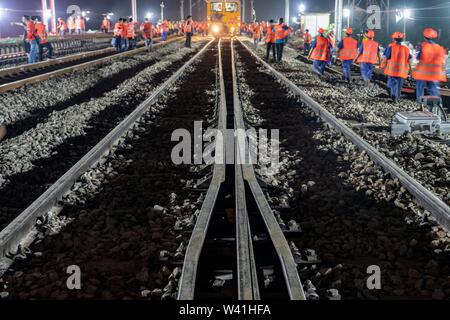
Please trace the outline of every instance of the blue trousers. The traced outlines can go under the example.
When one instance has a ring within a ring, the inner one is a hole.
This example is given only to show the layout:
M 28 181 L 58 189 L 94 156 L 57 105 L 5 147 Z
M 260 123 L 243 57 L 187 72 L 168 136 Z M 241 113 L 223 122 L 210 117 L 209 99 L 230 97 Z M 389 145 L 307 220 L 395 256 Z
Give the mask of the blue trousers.
M 125 38 L 121 39 L 122 52 L 123 51 L 128 51 L 130 44 L 128 39 L 126 38 Z
M 361 63 L 360 67 L 361 71 L 361 74 L 364 81 L 371 81 L 372 79 L 373 71 L 374 67 L 373 64 L 367 63 Z
M 439 83 L 437 82 L 429 82 L 421 80 L 416 80 L 416 97 L 418 102 L 420 101 L 420 97 L 424 96 L 425 94 L 425 88 L 427 88 L 428 94 L 430 96 L 435 96 L 440 97 Z
M 349 80 L 351 76 L 351 67 L 353 60 L 343 60 L 342 62 L 343 70 L 343 74 L 345 79 Z
M 166 41 L 167 39 L 167 32 L 162 32 L 161 39 L 162 41 Z
M 325 71 L 325 69 L 328 63 L 329 62 L 325 61 L 314 60 L 313 65 L 313 71 L 320 74 L 321 75 L 323 75 Z
M 33 63 L 37 62 L 38 54 L 39 50 L 39 46 L 37 41 L 36 40 L 32 40 L 28 43 L 30 44 L 30 49 L 28 59 L 28 63 Z
M 393 97 L 396 99 L 400 99 L 401 93 L 401 91 L 403 87 L 404 79 L 399 77 L 396 77 L 388 76 L 388 79 L 387 84 L 389 88 L 391 96 L 392 97 Z

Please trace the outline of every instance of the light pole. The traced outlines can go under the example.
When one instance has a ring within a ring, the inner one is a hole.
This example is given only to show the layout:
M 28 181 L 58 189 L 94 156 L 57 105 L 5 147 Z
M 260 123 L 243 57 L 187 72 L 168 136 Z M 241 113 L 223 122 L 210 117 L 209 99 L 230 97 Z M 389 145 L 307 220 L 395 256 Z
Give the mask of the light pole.
M 180 19 L 183 20 L 184 20 L 184 0 L 180 0 Z
M 347 28 L 351 27 L 350 26 L 350 17 L 351 13 L 350 9 L 346 8 L 344 9 L 343 10 L 343 15 L 347 20 Z
M 290 0 L 285 0 L 285 23 L 288 24 L 289 24 L 290 12 Z
M 303 32 L 303 25 L 302 21 L 303 15 L 305 11 L 306 8 L 304 4 L 300 4 L 299 7 L 299 23 L 300 31 Z
M 131 4 L 132 14 L 133 21 L 137 21 L 137 0 L 131 0 Z
M 160 5 L 161 9 L 161 22 L 165 21 L 164 20 L 164 8 L 165 6 L 163 1 Z

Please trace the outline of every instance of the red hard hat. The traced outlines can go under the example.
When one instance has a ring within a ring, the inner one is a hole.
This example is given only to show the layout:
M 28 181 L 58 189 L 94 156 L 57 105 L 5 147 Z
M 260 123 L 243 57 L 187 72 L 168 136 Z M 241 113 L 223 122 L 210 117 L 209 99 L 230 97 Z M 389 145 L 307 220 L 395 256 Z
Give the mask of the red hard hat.
M 370 38 L 374 38 L 375 36 L 375 34 L 373 30 L 369 30 L 367 33 L 367 37 Z
M 431 39 L 434 39 L 438 37 L 438 32 L 435 30 L 431 28 L 426 28 L 423 33 L 424 37 Z
M 326 32 L 325 31 L 323 28 L 319 28 L 318 32 L 322 34 Z
M 353 34 L 353 32 L 352 28 L 347 28 L 345 31 L 345 33 L 349 35 Z

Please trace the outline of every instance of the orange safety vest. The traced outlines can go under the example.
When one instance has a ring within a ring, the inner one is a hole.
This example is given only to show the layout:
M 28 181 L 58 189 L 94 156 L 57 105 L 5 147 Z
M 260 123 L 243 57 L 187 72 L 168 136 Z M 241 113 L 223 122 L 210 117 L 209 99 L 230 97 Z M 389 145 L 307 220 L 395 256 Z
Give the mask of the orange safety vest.
M 192 33 L 193 31 L 192 25 L 192 21 L 190 22 L 191 21 L 186 21 L 184 28 L 184 33 Z
M 260 39 L 261 37 L 261 27 L 259 25 L 255 25 L 257 26 L 254 26 L 253 31 L 253 35 L 252 33 L 253 39 Z
M 378 63 L 379 47 L 379 43 L 373 40 L 369 39 L 363 42 L 363 51 L 359 59 L 358 58 L 358 63 L 363 63 L 376 64 Z
M 110 24 L 109 20 L 102 20 L 101 28 L 104 29 L 105 29 L 109 30 L 110 26 Z
M 345 37 L 343 40 L 343 48 L 339 50 L 339 59 L 342 61 L 350 60 L 354 60 L 358 54 L 358 44 L 357 40 L 351 37 Z
M 69 17 L 68 20 L 68 27 L 70 30 L 74 30 L 75 28 L 75 22 L 73 18 L 74 17 Z
M 275 26 L 275 41 L 280 40 L 282 40 L 286 38 L 286 33 L 284 29 L 284 24 L 278 24 L 276 25 Z
M 390 44 L 391 52 L 391 58 L 387 62 L 384 72 L 387 76 L 398 77 L 406 79 L 408 76 L 410 67 L 409 66 L 409 62 L 410 52 L 409 48 L 398 43 Z
M 309 44 L 313 43 L 312 42 L 312 37 L 310 33 L 309 32 L 305 32 L 304 37 L 304 43 Z
M 317 36 L 316 39 L 316 45 L 311 54 L 311 58 L 314 60 L 321 61 L 329 61 L 331 52 L 329 45 L 329 39 L 322 36 Z
M 64 20 L 60 20 L 59 23 L 58 28 L 60 31 L 64 31 L 68 29 L 67 25 Z
M 76 28 L 77 29 L 83 29 L 83 20 L 81 18 L 77 18 L 75 22 Z
M 128 23 L 127 26 L 127 37 L 131 39 L 134 39 L 135 37 L 135 33 L 134 24 L 132 23 Z
M 42 23 L 41 22 L 37 22 L 35 25 L 36 34 L 40 39 L 39 43 L 42 44 L 44 44 L 48 42 L 46 30 L 46 26 Z
M 127 38 L 128 36 L 128 30 L 129 24 L 128 22 L 124 22 L 121 30 L 121 37 L 123 38 Z
M 114 27 L 114 36 L 117 37 L 121 37 L 122 35 L 123 27 L 124 27 L 122 22 L 117 22 Z
M 274 27 L 273 25 L 269 25 L 267 28 L 266 43 L 275 43 L 275 36 Z
M 143 23 L 142 23 L 140 28 L 143 33 L 144 38 L 147 39 L 152 39 L 153 35 L 153 27 L 151 23 L 149 22 L 145 22 Z
M 414 80 L 430 81 L 434 81 L 447 82 L 445 60 L 445 49 L 441 46 L 435 43 L 423 42 L 421 45 L 421 55 L 419 63 L 415 69 L 412 73 Z
M 34 22 L 28 20 L 26 29 L 27 33 L 27 40 L 35 40 L 35 26 Z

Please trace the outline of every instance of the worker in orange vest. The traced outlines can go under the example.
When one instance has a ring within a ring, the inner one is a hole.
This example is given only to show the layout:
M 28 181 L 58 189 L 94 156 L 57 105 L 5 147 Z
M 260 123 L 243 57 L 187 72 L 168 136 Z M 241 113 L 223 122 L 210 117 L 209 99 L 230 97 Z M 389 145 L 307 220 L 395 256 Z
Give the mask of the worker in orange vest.
M 101 31 L 105 33 L 108 33 L 110 29 L 111 24 L 110 23 L 110 19 L 109 21 L 108 17 L 104 17 L 103 21 L 102 19 L 101 27 Z
M 275 34 L 275 28 L 274 21 L 275 20 L 271 19 L 267 26 L 266 41 L 266 61 L 269 62 L 270 51 L 272 50 L 273 54 L 273 60 L 276 61 L 276 53 Z
M 64 37 L 66 32 L 68 28 L 66 23 L 63 18 L 58 18 L 57 21 L 58 22 L 57 26 L 57 30 L 58 30 L 61 37 Z
M 252 36 L 254 43 L 254 47 L 256 51 L 258 47 L 258 44 L 261 40 L 262 34 L 262 30 L 261 26 L 258 21 L 255 21 L 252 28 Z
M 307 54 L 310 52 L 312 43 L 313 41 L 312 35 L 310 34 L 309 29 L 306 29 L 304 35 L 303 34 L 304 44 L 304 53 Z
M 114 32 L 113 44 L 113 48 L 114 46 L 118 52 L 121 52 L 123 49 L 122 39 L 123 29 L 124 28 L 123 23 L 123 19 L 121 18 L 119 18 L 117 22 L 115 24 L 113 32 Z
M 325 31 L 322 27 L 318 31 L 318 35 L 315 39 L 312 44 L 310 54 L 309 52 L 308 59 L 313 59 L 313 65 L 312 70 L 320 76 L 324 74 L 326 66 L 331 60 L 331 53 L 332 47 L 330 42 L 328 38 L 324 35 Z
M 48 36 L 45 25 L 42 21 L 42 17 L 37 17 L 35 25 L 35 30 L 39 46 L 39 61 L 43 61 L 43 55 L 44 49 L 45 47 L 48 51 L 48 58 L 51 59 L 53 58 L 53 49 L 51 44 L 48 40 Z
M 401 93 L 403 86 L 404 80 L 408 77 L 410 69 L 410 61 L 412 57 L 410 51 L 408 47 L 402 45 L 404 38 L 404 34 L 400 32 L 395 32 L 392 36 L 394 42 L 389 45 L 385 51 L 384 55 L 386 58 L 387 63 L 384 72 L 388 77 L 388 81 L 387 83 L 390 91 L 391 97 L 395 103 L 400 99 Z
M 358 41 L 352 37 L 353 32 L 352 28 L 348 28 L 345 30 L 346 36 L 344 39 L 340 41 L 337 47 L 338 53 L 338 58 L 341 60 L 343 69 L 343 78 L 349 82 L 351 81 L 351 66 L 354 60 L 358 54 Z
M 69 28 L 69 33 L 71 36 L 74 32 L 76 28 L 75 25 L 75 20 L 73 16 L 69 16 L 67 20 L 68 30 Z
M 186 37 L 185 47 L 190 48 L 191 48 L 191 43 L 194 30 L 194 28 L 193 24 L 194 24 L 193 20 L 191 16 L 188 16 L 187 18 L 183 29 Z
M 359 48 L 359 52 L 355 60 L 356 62 L 360 63 L 361 74 L 364 81 L 367 87 L 369 85 L 373 75 L 374 66 L 380 62 L 380 48 L 378 42 L 374 41 L 375 34 L 373 30 L 369 30 L 367 33 L 367 40 L 362 43 Z
M 128 19 L 126 18 L 122 18 L 123 22 L 123 27 L 121 31 L 121 41 L 122 51 L 126 51 L 129 49 L 128 30 L 129 26 Z
M 37 62 L 37 57 L 39 49 L 38 44 L 36 37 L 35 24 L 33 20 L 34 19 L 27 16 L 23 16 L 23 21 L 26 25 L 26 40 L 30 47 L 28 55 L 28 60 L 29 64 Z
M 82 34 L 84 30 L 84 20 L 82 16 L 78 16 L 75 21 L 75 25 L 77 34 Z
M 165 41 L 167 40 L 168 32 L 168 24 L 167 20 L 164 20 L 161 24 L 161 41 Z
M 284 19 L 280 18 L 278 23 L 275 27 L 275 41 L 277 57 L 277 62 L 281 62 L 282 61 L 284 46 L 290 33 L 290 28 L 284 23 Z
M 128 49 L 133 49 L 137 45 L 136 42 L 135 24 L 134 23 L 133 18 L 129 18 L 127 27 L 127 36 L 129 45 Z
M 140 29 L 141 30 L 147 52 L 150 52 L 152 48 L 153 34 L 153 26 L 151 22 L 150 22 L 148 18 L 145 18 L 143 23 L 141 24 Z
M 413 77 L 416 81 L 416 98 L 419 103 L 421 98 L 425 95 L 425 89 L 427 87 L 428 95 L 433 96 L 440 97 L 440 93 L 439 82 L 446 82 L 447 80 L 446 74 L 445 57 L 446 53 L 444 48 L 436 43 L 434 40 L 438 38 L 438 32 L 430 27 L 424 30 L 423 34 L 425 41 L 421 43 L 417 56 L 418 64 L 412 73 Z

